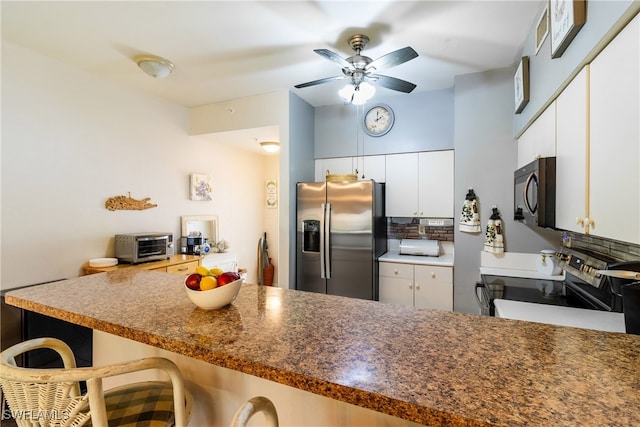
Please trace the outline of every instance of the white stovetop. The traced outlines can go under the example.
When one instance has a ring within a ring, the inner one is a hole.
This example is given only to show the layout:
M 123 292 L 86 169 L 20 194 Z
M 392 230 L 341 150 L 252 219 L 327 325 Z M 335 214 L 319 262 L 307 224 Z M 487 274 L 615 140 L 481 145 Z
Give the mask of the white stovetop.
M 560 281 L 564 280 L 564 272 L 559 275 L 546 275 L 537 271 L 536 263 L 541 254 L 535 253 L 528 253 L 506 252 L 499 255 L 482 251 L 481 255 L 480 274 L 487 275 L 491 275 L 528 278 Z
M 565 326 L 598 330 L 612 332 L 625 332 L 624 314 L 593 310 L 508 300 L 496 299 L 494 303 L 496 317 Z M 555 276 L 544 275 L 537 271 L 536 262 L 540 254 L 506 252 L 502 254 L 495 254 L 482 252 L 481 259 L 480 274 L 489 275 L 530 278 L 548 280 L 564 280 L 564 274 Z
M 494 301 L 496 317 L 565 326 L 589 329 L 612 332 L 625 332 L 625 323 L 623 313 L 619 313 L 550 305 L 497 299 Z

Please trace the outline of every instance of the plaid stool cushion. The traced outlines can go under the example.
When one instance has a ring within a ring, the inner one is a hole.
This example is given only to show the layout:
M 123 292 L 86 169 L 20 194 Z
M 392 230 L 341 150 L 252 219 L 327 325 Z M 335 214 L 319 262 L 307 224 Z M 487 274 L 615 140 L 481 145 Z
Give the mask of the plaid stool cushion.
M 163 382 L 145 382 L 116 388 L 105 392 L 105 403 L 110 427 L 117 426 L 128 426 L 145 427 L 168 426 L 174 425 L 173 401 L 173 394 L 171 384 Z

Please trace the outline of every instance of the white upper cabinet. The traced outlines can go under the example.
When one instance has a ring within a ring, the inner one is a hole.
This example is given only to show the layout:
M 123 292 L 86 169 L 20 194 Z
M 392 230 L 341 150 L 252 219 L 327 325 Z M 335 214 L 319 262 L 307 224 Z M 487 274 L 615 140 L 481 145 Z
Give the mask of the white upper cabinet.
M 558 97 L 556 101 L 556 155 L 557 159 L 556 226 L 562 229 L 633 243 L 640 244 L 640 65 L 640 18 L 636 17 L 591 63 L 585 67 Z
M 521 136 L 518 140 L 517 157 L 517 167 L 520 168 L 535 160 L 538 157 L 552 157 L 556 155 L 556 134 L 555 136 L 556 105 L 554 100 L 545 110 L 530 126 Z
M 590 68 L 590 216 L 593 220 L 592 234 L 617 240 L 640 244 L 640 28 L 640 14 L 592 61 Z
M 385 212 L 387 217 L 413 217 L 418 216 L 418 153 L 408 153 L 404 154 L 388 155 L 386 159 L 386 184 L 385 191 L 386 207 Z
M 418 153 L 418 209 L 420 216 L 427 217 L 452 218 L 454 207 L 454 150 L 424 152 Z
M 386 216 L 407 217 L 437 217 L 452 218 L 454 206 L 454 154 L 453 150 L 400 154 L 386 156 Z
M 357 157 L 356 161 L 358 172 L 358 180 L 367 180 L 371 179 L 381 183 L 386 182 L 386 155 L 378 155 L 376 156 L 367 156 Z
M 587 108 L 588 78 L 588 66 L 582 70 L 557 98 L 556 103 L 557 120 L 556 173 L 556 228 L 583 233 L 585 228 L 577 222 L 589 216 L 586 205 L 586 194 L 588 188 L 586 162 L 587 154 L 587 125 L 588 112 Z

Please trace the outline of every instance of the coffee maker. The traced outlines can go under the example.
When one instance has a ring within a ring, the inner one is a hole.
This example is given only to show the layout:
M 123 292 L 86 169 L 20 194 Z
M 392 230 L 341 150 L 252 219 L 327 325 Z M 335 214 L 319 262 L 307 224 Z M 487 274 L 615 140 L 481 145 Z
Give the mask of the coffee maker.
M 207 238 L 203 237 L 202 232 L 195 231 L 186 236 L 181 237 L 181 253 L 189 255 L 203 255 L 207 253 L 208 243 Z

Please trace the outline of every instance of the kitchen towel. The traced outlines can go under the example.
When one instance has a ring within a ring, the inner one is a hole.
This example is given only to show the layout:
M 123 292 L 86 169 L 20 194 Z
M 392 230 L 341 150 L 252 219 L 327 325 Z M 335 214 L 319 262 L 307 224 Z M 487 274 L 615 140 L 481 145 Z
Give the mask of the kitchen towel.
M 484 251 L 492 253 L 504 253 L 504 247 L 503 224 L 497 207 L 494 205 L 492 209 L 493 213 L 488 221 L 485 236 Z
M 463 206 L 459 226 L 460 232 L 475 233 L 481 232 L 480 219 L 477 203 L 477 197 L 472 187 L 470 188 L 466 196 Z

